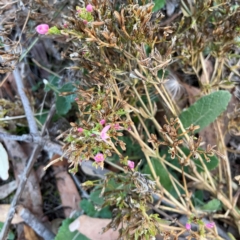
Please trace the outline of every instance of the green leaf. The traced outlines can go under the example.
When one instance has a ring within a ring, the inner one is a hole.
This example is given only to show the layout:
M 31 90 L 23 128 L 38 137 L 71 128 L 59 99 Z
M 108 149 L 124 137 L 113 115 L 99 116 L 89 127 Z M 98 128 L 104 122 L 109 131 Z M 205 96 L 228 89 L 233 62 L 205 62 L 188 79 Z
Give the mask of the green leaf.
M 45 112 L 48 110 L 44 109 L 43 108 L 43 113 L 41 115 L 37 115 L 36 118 L 42 125 L 44 124 L 47 118 L 48 114 L 48 112 Z
M 91 217 L 102 218 L 111 218 L 112 216 L 112 212 L 111 212 L 109 207 L 107 206 L 102 208 L 100 207 L 104 204 L 104 200 L 101 196 L 100 198 L 101 189 L 96 187 L 91 192 L 90 197 L 88 200 L 86 199 L 81 200 L 80 204 L 80 208 L 84 210 L 85 214 Z M 111 186 L 114 182 L 110 180 L 108 185 L 107 190 L 109 187 L 116 188 Z M 99 209 L 101 210 L 98 210 Z
M 77 89 L 71 84 L 73 83 L 67 83 L 63 85 L 59 90 L 61 92 L 67 92 L 71 93 L 75 91 Z M 67 98 L 65 99 L 71 103 L 75 101 L 76 95 L 77 94 L 70 94 L 63 97 Z
M 14 233 L 10 230 L 9 232 L 6 240 L 14 240 L 15 238 L 15 237 Z M 4 224 L 3 222 L 0 222 L 0 233 L 2 229 Z
M 200 132 L 200 131 L 211 123 L 226 109 L 231 97 L 231 94 L 227 91 L 217 91 L 201 98 L 192 105 L 186 110 L 181 113 L 179 117 L 182 123 L 185 128 L 189 127 L 191 124 L 200 126 L 200 129 L 196 130 L 196 132 Z
M 57 76 L 51 75 L 49 78 L 48 82 L 49 82 L 46 86 L 45 84 L 44 91 L 47 92 L 49 91 L 52 90 L 51 86 L 58 88 L 58 86 L 59 78 Z
M 69 226 L 74 220 L 75 219 L 65 219 L 62 223 L 62 225 L 59 230 L 57 236 L 56 235 L 55 240 L 68 240 L 72 239 L 77 240 L 89 240 L 86 236 L 77 231 L 71 232 L 70 233 Z
M 68 113 L 68 112 L 71 108 L 71 102 L 65 97 L 61 96 L 57 96 L 56 103 L 56 109 L 58 114 L 60 115 L 64 115 Z
M 36 85 L 34 85 L 31 89 L 33 92 L 37 91 L 41 86 L 43 84 L 40 80 Z
M 99 211 L 95 208 L 94 204 L 90 200 L 82 199 L 80 205 L 81 209 L 84 210 L 84 213 L 89 216 L 91 217 L 100 218 L 111 218 L 112 216 L 112 214 L 108 206 L 103 208 Z
M 209 171 L 213 170 L 218 166 L 219 162 L 218 158 L 214 155 L 215 156 L 209 156 L 210 161 L 208 162 L 204 160 L 204 157 L 202 153 L 201 156 L 206 166 Z M 161 152 L 161 156 L 166 155 L 166 160 L 170 162 L 175 166 L 179 168 L 181 168 L 181 167 L 178 160 L 176 159 L 171 159 L 171 155 L 169 154 L 167 150 L 162 150 Z M 196 160 L 192 160 L 195 162 L 197 169 L 197 170 L 199 173 L 204 171 L 203 167 L 199 159 L 194 159 Z M 190 151 L 188 148 L 182 147 L 181 150 L 186 154 L 184 155 L 189 155 Z M 189 173 L 188 168 L 188 166 L 185 166 L 184 169 L 185 172 L 188 173 Z M 200 147 L 199 150 L 203 151 Z
M 122 153 L 124 153 L 124 155 L 129 157 L 129 159 L 133 159 L 131 158 L 138 159 L 142 159 L 144 156 L 141 148 L 139 144 L 137 144 L 135 140 L 130 136 L 121 136 L 120 135 L 119 140 L 122 140 L 126 145 L 126 149 L 124 152 L 119 145 L 118 147 L 118 150 Z M 127 147 L 130 146 L 132 147 Z
M 192 195 L 193 199 L 194 206 L 197 207 L 195 206 L 200 206 L 204 205 L 203 198 L 203 190 L 196 190 L 194 194 Z
M 55 26 L 51 27 L 48 31 L 48 34 L 61 34 L 61 31 Z
M 214 199 L 208 202 L 208 203 L 201 207 L 201 211 L 202 210 L 209 212 L 215 212 L 220 209 L 221 209 L 222 206 L 220 205 L 222 205 L 220 201 L 218 199 Z
M 65 84 L 58 90 L 61 92 L 72 92 L 76 89 L 71 82 Z
M 151 160 L 153 167 L 154 168 L 156 173 L 160 180 L 161 185 L 167 190 L 170 192 L 173 190 L 173 187 L 170 179 L 168 170 L 165 169 L 159 159 L 153 158 L 151 158 Z M 151 171 L 149 165 L 145 165 L 143 172 L 147 174 L 151 174 L 152 176 Z
M 165 0 L 156 0 L 154 1 L 155 3 L 154 7 L 152 11 L 155 12 L 159 10 L 164 7 L 165 3 Z
M 209 171 L 213 170 L 218 166 L 219 162 L 218 158 L 214 155 L 215 156 L 209 156 L 210 161 L 208 161 L 208 162 L 204 160 L 204 155 L 202 154 L 200 154 L 206 166 Z M 194 161 L 197 167 L 197 171 L 199 172 L 203 172 L 204 170 L 202 165 L 199 159 L 198 159 L 194 160 Z M 185 155 L 189 155 L 190 154 L 190 150 L 187 148 L 182 148 L 182 149 L 185 154 Z M 198 149 L 202 151 L 204 150 L 200 148 L 199 148 Z

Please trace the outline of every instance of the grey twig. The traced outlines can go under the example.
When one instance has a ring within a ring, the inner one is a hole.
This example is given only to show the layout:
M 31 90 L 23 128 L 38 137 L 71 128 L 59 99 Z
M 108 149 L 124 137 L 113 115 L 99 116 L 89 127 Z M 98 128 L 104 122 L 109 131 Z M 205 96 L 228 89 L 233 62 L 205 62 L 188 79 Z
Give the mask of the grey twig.
M 44 224 L 40 222 L 36 216 L 31 213 L 28 209 L 24 208 L 23 207 L 20 211 L 20 215 L 21 217 L 27 225 L 28 225 L 40 236 L 45 240 L 53 240 L 55 236 L 53 232 L 48 229 Z
M 84 198 L 89 199 L 90 195 L 83 189 L 80 182 L 77 177 L 73 174 L 71 172 L 71 175 L 76 185 L 80 192 L 81 197 Z
M 42 148 L 42 146 L 40 145 L 36 145 L 31 155 L 27 165 L 24 170 L 23 174 L 22 174 L 20 182 L 15 195 L 11 203 L 10 209 L 6 220 L 2 228 L 2 230 L 0 236 L 0 240 L 4 240 L 7 239 L 7 236 L 10 225 L 14 215 L 16 211 L 16 207 L 19 200 L 26 184 L 28 178 L 33 167 L 35 160 L 37 157 Z M 49 112 L 48 118 L 47 119 L 46 124 L 44 124 L 41 134 L 44 134 L 46 128 L 50 118 L 53 116 L 55 109 L 55 105 L 53 105 Z
M 27 142 L 37 144 L 37 145 L 41 145 L 46 151 L 55 153 L 61 155 L 63 154 L 61 147 L 62 146 L 58 144 L 51 141 L 48 136 L 41 137 L 41 136 L 33 134 L 24 134 L 20 136 L 16 135 L 12 135 L 8 133 L 4 133 L 0 132 L 0 140 L 7 140 L 5 139 L 11 140 Z
M 21 98 L 21 99 L 28 123 L 30 131 L 33 134 L 39 134 L 38 131 L 37 125 L 32 111 L 30 103 L 25 93 L 24 88 L 21 77 L 20 73 L 17 66 L 13 72 L 14 76 L 18 91 L 19 95 Z
M 25 186 L 30 173 L 32 169 L 34 163 L 41 149 L 42 148 L 38 145 L 36 145 L 33 151 L 26 167 L 25 168 L 21 178 L 21 180 L 18 187 L 14 197 L 11 203 L 10 209 L 6 220 L 4 224 L 0 235 L 0 239 L 3 240 L 7 239 L 7 236 L 10 225 L 16 211 L 16 206 L 20 198 Z

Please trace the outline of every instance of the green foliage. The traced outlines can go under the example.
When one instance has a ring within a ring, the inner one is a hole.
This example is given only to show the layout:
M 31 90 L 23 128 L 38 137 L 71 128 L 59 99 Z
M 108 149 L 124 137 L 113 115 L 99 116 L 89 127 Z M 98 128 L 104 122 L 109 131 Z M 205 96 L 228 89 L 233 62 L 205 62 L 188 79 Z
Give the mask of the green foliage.
M 67 83 L 60 87 L 58 86 L 59 84 L 59 78 L 55 77 L 57 76 L 52 76 L 49 80 L 49 81 L 45 86 L 44 90 L 47 92 L 51 90 L 53 90 L 56 97 L 56 106 L 57 114 L 62 115 L 66 115 L 69 111 L 71 108 L 71 104 L 73 103 L 76 96 L 77 95 L 72 93 L 76 90 L 72 83 Z
M 124 151 L 119 147 L 118 146 L 118 150 L 126 156 L 128 156 L 130 160 L 134 158 L 141 159 L 144 157 L 143 153 L 139 144 L 133 139 L 129 136 L 122 136 L 118 138 L 118 139 L 123 141 L 126 145 L 126 150 Z M 127 147 L 130 146 L 132 147 Z
M 226 109 L 231 97 L 231 94 L 227 91 L 218 91 L 210 94 L 201 98 L 192 105 L 186 110 L 181 113 L 179 117 L 182 123 L 185 128 L 189 127 L 192 123 L 194 125 L 198 125 L 201 127 L 195 132 L 199 132 L 206 127 L 211 123 Z
M 48 31 L 48 34 L 61 34 L 61 31 L 55 26 L 51 27 Z
M 203 191 L 201 190 L 196 190 L 194 194 L 193 195 L 193 200 L 194 206 L 202 206 L 204 204 L 203 201 Z
M 43 109 L 42 112 L 42 114 L 40 115 L 35 116 L 36 119 L 43 125 L 45 122 L 47 118 L 48 114 L 49 113 L 47 109 Z M 60 117 L 60 115 L 56 114 L 55 114 L 52 119 L 53 122 L 57 121 Z M 40 111 L 39 113 L 41 113 Z
M 110 207 L 106 207 L 100 208 L 100 207 L 104 202 L 103 198 L 99 197 L 101 190 L 95 188 L 95 189 L 91 191 L 90 198 L 91 199 L 83 199 L 80 204 L 81 209 L 83 209 L 85 214 L 91 217 L 102 218 L 111 218 L 112 216 L 112 214 L 109 208 Z
M 214 155 L 212 156 L 208 156 L 210 160 L 211 161 L 206 161 L 204 162 L 206 166 L 209 171 L 213 170 L 218 166 L 219 162 L 218 158 Z M 204 170 L 201 163 L 199 159 L 194 159 L 195 165 L 196 163 L 197 170 L 199 173 L 204 171 Z M 182 148 L 182 150 L 185 154 L 186 156 L 190 154 L 190 150 L 187 148 Z M 176 159 L 177 160 L 173 160 L 173 164 L 176 166 L 180 167 L 179 161 Z M 204 158 L 203 154 L 200 154 L 202 158 L 203 160 Z M 170 154 L 168 154 L 168 158 L 170 161 Z M 203 150 L 199 148 L 200 151 L 204 151 Z M 185 171 L 187 168 L 188 167 L 185 167 Z
M 81 209 L 83 209 L 86 215 L 91 216 L 89 217 L 100 218 L 111 218 L 112 214 L 109 208 L 110 207 L 105 207 L 98 211 L 93 202 L 89 200 L 83 199 L 80 204 Z
M 14 233 L 10 230 L 6 239 L 7 240 L 14 240 L 15 238 L 15 237 Z M 2 229 L 2 228 L 4 224 L 3 222 L 0 222 L 0 233 Z
M 202 210 L 209 212 L 216 212 L 216 211 L 221 209 L 222 208 L 222 204 L 221 203 L 218 199 L 214 199 L 208 202 L 208 203 L 201 207 L 201 211 Z
M 163 8 L 165 4 L 165 0 L 155 0 L 154 2 L 155 4 L 153 9 L 153 13 L 154 12 L 158 11 Z
M 169 174 L 171 174 L 168 169 L 165 168 L 159 159 L 153 158 L 151 158 L 151 160 L 153 167 L 154 168 L 156 173 L 159 178 L 159 180 L 162 186 L 169 192 L 174 196 L 176 196 L 176 192 L 172 184 L 170 179 Z M 148 174 L 152 175 L 151 172 L 150 168 L 148 164 L 147 163 L 144 167 L 143 172 L 146 174 Z
M 44 90 L 45 92 L 49 92 L 50 90 L 54 90 L 56 91 L 58 87 L 59 79 L 59 78 L 53 75 L 49 77 L 48 84 L 45 84 Z
M 71 108 L 71 102 L 68 101 L 66 97 L 61 96 L 57 96 L 56 102 L 56 106 L 57 112 L 58 114 L 63 115 L 67 114 L 68 112 Z
M 69 226 L 74 220 L 75 219 L 65 219 L 62 223 L 62 225 L 59 230 L 57 236 L 56 235 L 55 240 L 68 240 L 72 239 L 77 240 L 89 240 L 86 236 L 78 232 L 79 231 L 70 232 L 69 227 Z

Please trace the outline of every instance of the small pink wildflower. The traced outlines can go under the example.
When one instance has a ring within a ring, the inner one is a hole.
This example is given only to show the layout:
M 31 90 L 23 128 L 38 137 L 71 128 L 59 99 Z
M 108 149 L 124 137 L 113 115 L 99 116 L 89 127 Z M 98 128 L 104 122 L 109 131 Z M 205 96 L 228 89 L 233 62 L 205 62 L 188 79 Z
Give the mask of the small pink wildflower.
M 131 131 L 131 127 L 127 127 L 129 128 L 126 130 Z
M 104 161 L 104 155 L 100 153 L 96 154 L 96 156 L 94 158 L 94 159 L 97 163 L 100 162 Z
M 134 169 L 135 163 L 132 161 L 128 160 L 128 166 L 130 169 Z
M 192 229 L 191 228 L 191 224 L 190 223 L 186 223 L 185 228 L 188 230 Z
M 41 24 L 39 25 L 35 28 L 38 33 L 41 34 L 46 34 L 47 33 L 49 29 L 49 25 L 45 24 Z
M 120 127 L 119 123 L 116 123 L 114 126 L 115 129 L 118 130 L 120 129 Z
M 66 24 L 65 22 L 63 25 L 64 28 L 67 28 L 68 26 L 67 22 Z
M 75 101 L 78 101 L 79 99 L 80 98 L 75 98 Z
M 106 123 L 105 119 L 102 119 L 102 121 L 101 119 L 99 123 L 102 125 L 104 125 Z
M 78 128 L 78 130 L 77 128 L 78 132 L 82 133 L 84 129 L 82 128 Z
M 86 7 L 86 9 L 88 12 L 92 12 L 93 10 L 93 6 L 90 4 L 89 3 Z
M 216 225 L 215 224 L 214 222 L 208 222 L 210 223 L 206 223 L 205 226 L 207 228 L 212 228 Z
M 112 126 L 108 125 L 106 126 L 102 129 L 102 130 L 100 134 L 101 139 L 106 142 L 108 141 L 105 141 L 109 138 L 110 138 L 108 134 L 107 133 L 107 132 L 110 128 Z
M 88 23 L 87 20 L 83 20 L 83 23 L 86 24 Z

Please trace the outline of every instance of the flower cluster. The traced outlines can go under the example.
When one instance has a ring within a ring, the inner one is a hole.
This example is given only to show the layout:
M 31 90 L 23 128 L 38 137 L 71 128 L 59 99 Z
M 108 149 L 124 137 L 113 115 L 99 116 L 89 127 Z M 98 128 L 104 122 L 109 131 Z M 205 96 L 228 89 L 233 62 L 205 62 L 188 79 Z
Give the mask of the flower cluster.
M 191 227 L 191 223 L 193 223 L 197 224 L 199 228 L 198 231 L 200 236 L 205 237 L 205 228 L 210 229 L 214 228 L 215 224 L 214 222 L 210 222 L 206 223 L 202 220 L 193 216 L 191 216 L 188 220 L 186 224 L 185 225 L 186 230 L 190 231 L 192 226 Z
M 77 6 L 76 8 L 77 14 L 78 17 L 82 20 L 84 24 L 87 24 L 88 22 L 92 22 L 94 18 L 93 17 L 91 13 L 93 12 L 93 6 L 90 4 L 89 4 L 85 7 L 87 8 L 81 8 Z
M 91 90 L 84 90 L 78 89 L 78 97 L 74 98 L 79 109 L 79 123 L 70 123 L 72 127 L 69 131 L 64 134 L 66 144 L 64 147 L 64 153 L 69 158 L 70 166 L 74 167 L 70 170 L 73 172 L 77 172 L 78 164 L 83 161 L 91 159 L 93 160 L 93 166 L 103 168 L 104 166 L 105 159 L 113 154 L 118 154 L 122 164 L 127 167 L 126 169 L 130 171 L 134 171 L 135 162 L 128 160 L 126 156 L 125 158 L 116 146 L 120 146 L 122 150 L 126 150 L 125 143 L 118 137 L 123 135 L 123 131 L 129 131 L 131 123 L 125 119 L 126 112 L 121 104 L 114 104 L 114 108 L 112 105 L 111 98 L 106 89 L 101 90 L 92 88 Z M 91 10 L 89 6 L 87 10 Z
M 91 13 L 93 12 L 93 6 L 90 4 L 89 4 L 85 7 L 87 8 L 81 8 L 77 6 L 76 8 L 77 14 L 83 21 L 86 25 L 89 22 L 93 21 L 93 17 Z M 49 25 L 44 23 L 39 25 L 35 28 L 37 32 L 38 33 L 42 35 L 49 34 L 59 34 L 62 32 L 55 26 L 51 28 L 50 29 Z M 68 24 L 64 23 L 63 26 L 65 28 L 69 27 L 68 26 Z
M 210 229 L 214 227 L 215 225 L 215 223 L 213 222 L 208 222 L 210 223 L 206 223 L 205 226 L 206 228 Z M 191 223 L 189 222 L 187 222 L 185 226 L 186 229 L 189 230 L 191 229 Z

